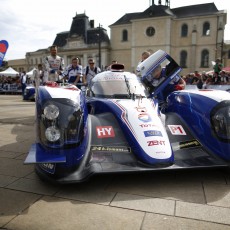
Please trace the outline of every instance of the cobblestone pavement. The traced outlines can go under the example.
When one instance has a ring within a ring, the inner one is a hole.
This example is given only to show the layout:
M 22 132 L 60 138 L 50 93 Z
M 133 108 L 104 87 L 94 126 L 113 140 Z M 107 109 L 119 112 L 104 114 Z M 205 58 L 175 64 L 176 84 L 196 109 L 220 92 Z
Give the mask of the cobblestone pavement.
M 20 96 L 14 95 L 0 95 L 0 204 L 0 229 L 23 230 L 68 230 L 89 229 L 148 230 L 155 229 L 159 230 L 176 229 L 230 229 L 230 178 L 228 172 L 215 169 L 211 170 L 179 171 L 110 175 L 102 175 L 93 177 L 88 181 L 80 184 L 55 186 L 41 181 L 34 172 L 33 166 L 23 164 L 25 158 L 30 146 L 35 140 L 34 126 L 35 116 L 34 118 L 35 103 L 22 100 Z

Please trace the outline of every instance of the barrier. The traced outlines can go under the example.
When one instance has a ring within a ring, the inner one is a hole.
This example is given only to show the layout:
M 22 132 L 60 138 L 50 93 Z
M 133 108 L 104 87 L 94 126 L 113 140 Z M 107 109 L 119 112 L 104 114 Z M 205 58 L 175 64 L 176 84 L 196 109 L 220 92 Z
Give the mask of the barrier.
M 0 84 L 0 94 L 22 94 L 21 86 L 20 86 L 16 84 Z

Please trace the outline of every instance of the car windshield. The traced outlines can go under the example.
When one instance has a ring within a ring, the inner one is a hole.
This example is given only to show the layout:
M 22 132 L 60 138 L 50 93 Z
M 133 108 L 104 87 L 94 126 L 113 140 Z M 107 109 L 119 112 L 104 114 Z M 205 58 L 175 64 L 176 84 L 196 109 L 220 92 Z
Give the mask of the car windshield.
M 137 96 L 146 97 L 147 92 L 146 91 L 144 87 L 138 79 L 136 78 L 130 79 L 132 78 L 126 78 L 124 74 L 121 81 L 120 77 L 119 80 L 115 79 L 116 80 L 105 80 L 95 81 L 92 86 L 91 91 L 95 97 L 110 98 L 130 99 L 133 95 Z

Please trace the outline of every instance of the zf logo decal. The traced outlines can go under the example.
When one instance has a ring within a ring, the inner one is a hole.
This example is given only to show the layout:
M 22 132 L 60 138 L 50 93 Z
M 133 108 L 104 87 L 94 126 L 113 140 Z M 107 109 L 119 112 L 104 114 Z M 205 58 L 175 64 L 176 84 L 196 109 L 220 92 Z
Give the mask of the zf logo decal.
M 154 140 L 152 141 L 147 141 L 149 147 L 150 146 L 161 145 L 165 145 L 165 141 L 161 140 L 163 141 Z
M 96 126 L 97 137 L 100 138 L 104 138 L 115 137 L 115 134 L 112 126 Z
M 168 127 L 172 135 L 187 135 L 185 131 L 181 125 L 168 125 Z

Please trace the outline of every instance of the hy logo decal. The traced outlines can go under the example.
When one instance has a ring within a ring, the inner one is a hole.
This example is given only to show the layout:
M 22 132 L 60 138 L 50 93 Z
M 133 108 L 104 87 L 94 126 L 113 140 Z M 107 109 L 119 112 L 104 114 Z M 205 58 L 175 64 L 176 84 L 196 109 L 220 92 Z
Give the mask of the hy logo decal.
M 8 42 L 5 40 L 1 40 L 0 43 L 0 66 L 1 66 L 5 55 L 8 48 Z
M 106 138 L 115 137 L 115 135 L 114 130 L 112 126 L 96 126 L 97 137 L 100 138 Z

